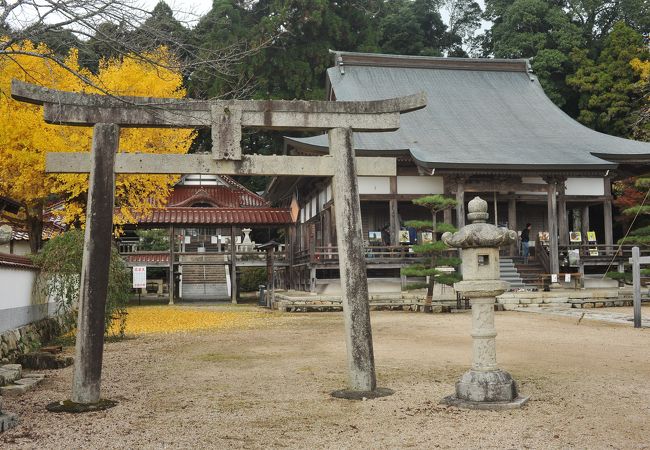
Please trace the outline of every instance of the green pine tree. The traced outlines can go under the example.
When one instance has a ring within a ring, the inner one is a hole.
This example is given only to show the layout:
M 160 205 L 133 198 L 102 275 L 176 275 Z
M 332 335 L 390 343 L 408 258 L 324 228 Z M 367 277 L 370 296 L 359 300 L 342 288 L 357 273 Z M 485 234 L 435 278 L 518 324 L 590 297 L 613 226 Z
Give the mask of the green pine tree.
M 461 262 L 459 258 L 446 256 L 443 254 L 449 249 L 446 244 L 438 240 L 438 234 L 457 231 L 451 224 L 437 223 L 437 213 L 451 208 L 457 205 L 456 200 L 440 195 L 430 195 L 412 200 L 414 204 L 427 208 L 432 213 L 432 221 L 415 220 L 405 222 L 406 226 L 415 228 L 421 231 L 431 230 L 433 237 L 433 242 L 414 245 L 413 252 L 426 255 L 431 258 L 428 263 L 414 264 L 400 270 L 403 276 L 422 277 L 429 277 L 424 312 L 431 312 L 431 307 L 433 295 L 433 289 L 436 282 L 447 285 L 451 285 L 461 279 L 457 269 Z M 452 267 L 457 270 L 452 273 L 440 270 L 441 266 Z

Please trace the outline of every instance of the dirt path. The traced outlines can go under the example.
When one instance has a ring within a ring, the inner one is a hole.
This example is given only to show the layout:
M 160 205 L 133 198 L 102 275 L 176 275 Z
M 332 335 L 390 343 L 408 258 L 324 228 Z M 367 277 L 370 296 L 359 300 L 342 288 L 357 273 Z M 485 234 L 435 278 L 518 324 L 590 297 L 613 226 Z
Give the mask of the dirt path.
M 523 410 L 504 412 L 469 411 L 437 405 L 441 398 L 453 392 L 456 379 L 468 368 L 471 357 L 469 314 L 430 315 L 400 312 L 377 312 L 372 315 L 379 385 L 397 391 L 391 397 L 357 403 L 330 398 L 329 392 L 345 386 L 346 369 L 342 317 L 339 313 L 278 314 L 261 329 L 151 335 L 106 345 L 103 390 L 105 397 L 120 401 L 118 406 L 108 411 L 81 415 L 57 415 L 45 412 L 44 404 L 69 397 L 72 368 L 49 372 L 45 384 L 21 397 L 5 399 L 5 409 L 20 414 L 22 424 L 0 437 L 0 448 L 79 448 L 407 448 L 650 448 L 650 330 L 596 322 L 541 315 L 507 312 L 497 313 L 498 362 L 519 381 L 521 391 L 532 399 Z

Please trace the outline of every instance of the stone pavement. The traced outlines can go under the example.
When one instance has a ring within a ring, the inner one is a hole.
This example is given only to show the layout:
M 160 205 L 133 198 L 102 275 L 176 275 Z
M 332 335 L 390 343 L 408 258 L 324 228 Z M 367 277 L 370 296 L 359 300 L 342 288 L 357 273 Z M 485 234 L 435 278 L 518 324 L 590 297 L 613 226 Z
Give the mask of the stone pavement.
M 578 320 L 594 320 L 612 323 L 623 324 L 633 327 L 633 314 L 631 311 L 627 312 L 620 312 L 608 310 L 596 309 L 579 309 L 560 306 L 545 306 L 541 307 L 520 307 L 515 309 L 516 311 L 568 317 Z M 650 328 L 650 316 L 645 308 L 642 312 L 642 328 Z

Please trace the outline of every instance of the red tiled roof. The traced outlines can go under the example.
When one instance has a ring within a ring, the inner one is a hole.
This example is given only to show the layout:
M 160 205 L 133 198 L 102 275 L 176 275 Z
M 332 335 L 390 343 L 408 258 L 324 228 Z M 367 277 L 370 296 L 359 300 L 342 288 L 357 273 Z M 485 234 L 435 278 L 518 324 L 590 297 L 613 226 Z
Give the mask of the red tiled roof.
M 169 207 L 162 209 L 156 209 L 146 216 L 138 219 L 138 224 L 171 224 L 194 225 L 229 224 L 253 225 L 257 224 L 272 225 L 276 225 L 289 224 L 293 223 L 289 209 L 265 207 L 266 208 L 214 208 L 180 207 Z
M 7 266 L 13 268 L 23 268 L 27 269 L 38 270 L 38 267 L 34 265 L 30 259 L 26 257 L 22 256 L 0 253 L 0 266 Z
M 176 186 L 171 193 L 167 206 L 170 207 L 188 207 L 200 202 L 212 204 L 216 207 L 227 207 L 234 208 L 239 207 L 268 206 L 268 202 L 260 196 L 249 191 L 243 188 L 232 187 L 219 185 L 220 186 Z
M 25 222 L 15 218 L 7 216 L 2 216 L 0 219 L 0 225 L 7 224 L 12 227 L 12 240 L 29 240 L 29 236 Z M 48 240 L 56 236 L 64 231 L 63 223 L 57 222 L 49 222 L 45 216 L 44 218 L 42 237 L 43 240 Z

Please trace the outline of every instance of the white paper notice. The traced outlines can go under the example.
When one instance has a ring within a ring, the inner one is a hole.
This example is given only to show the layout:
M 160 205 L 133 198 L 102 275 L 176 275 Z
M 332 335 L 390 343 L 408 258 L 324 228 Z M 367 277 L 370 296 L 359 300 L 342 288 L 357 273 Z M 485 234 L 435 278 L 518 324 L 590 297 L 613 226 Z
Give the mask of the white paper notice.
M 146 266 L 133 266 L 133 288 L 137 289 L 140 288 L 146 288 Z
M 551 274 L 551 282 L 553 283 L 557 283 L 558 281 L 558 275 L 556 274 Z

